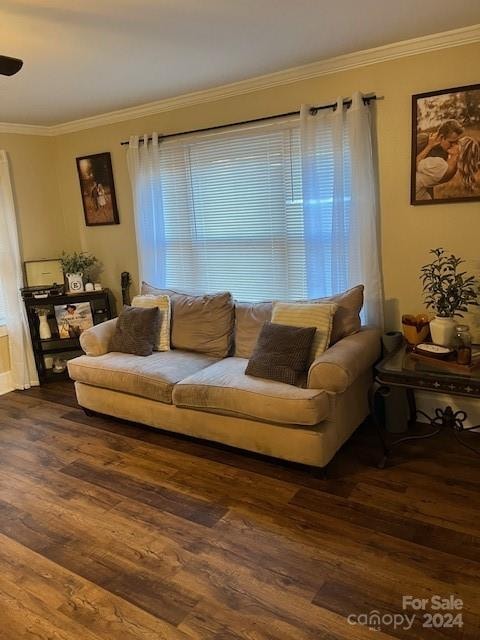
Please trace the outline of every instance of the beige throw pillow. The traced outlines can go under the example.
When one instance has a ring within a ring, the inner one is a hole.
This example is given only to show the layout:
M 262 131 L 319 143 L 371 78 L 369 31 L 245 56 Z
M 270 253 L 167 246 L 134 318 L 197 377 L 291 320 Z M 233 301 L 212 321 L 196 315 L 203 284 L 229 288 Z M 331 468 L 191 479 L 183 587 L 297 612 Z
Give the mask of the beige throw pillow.
M 337 309 L 337 304 L 333 303 L 313 303 L 309 304 L 299 303 L 287 303 L 277 302 L 273 304 L 272 323 L 294 326 L 295 327 L 315 327 L 316 331 L 312 346 L 310 360 L 312 361 L 318 357 L 325 351 L 329 344 L 334 315 Z
M 160 327 L 156 338 L 154 350 L 159 351 L 166 351 L 170 350 L 170 336 L 171 314 L 171 305 L 169 295 L 138 295 L 133 298 L 132 302 L 132 306 L 146 308 L 158 307 L 160 310 L 160 316 L 161 318 Z

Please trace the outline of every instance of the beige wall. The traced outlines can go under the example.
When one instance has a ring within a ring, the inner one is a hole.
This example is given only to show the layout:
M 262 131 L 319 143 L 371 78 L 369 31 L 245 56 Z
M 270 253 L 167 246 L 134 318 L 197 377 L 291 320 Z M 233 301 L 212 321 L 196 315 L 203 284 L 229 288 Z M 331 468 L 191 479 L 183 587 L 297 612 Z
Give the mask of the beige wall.
M 63 220 L 57 180 L 56 161 L 56 144 L 54 138 L 26 135 L 0 133 L 0 149 L 7 150 L 17 215 L 17 221 L 20 237 L 21 260 L 45 258 L 58 256 L 63 248 L 78 244 L 77 238 L 70 237 Z M 9 370 L 8 337 L 0 337 L 0 374 Z
M 387 328 L 397 327 L 401 312 L 418 312 L 422 309 L 420 285 L 418 279 L 419 266 L 427 260 L 429 247 L 443 246 L 467 258 L 471 267 L 478 267 L 478 238 L 480 230 L 480 206 L 478 202 L 418 207 L 409 206 L 410 143 L 411 129 L 411 94 L 478 82 L 478 65 L 472 62 L 480 59 L 480 43 L 414 56 L 260 91 L 214 102 L 176 110 L 149 117 L 61 136 L 53 140 L 38 139 L 37 143 L 25 142 L 25 150 L 19 143 L 11 153 L 14 164 L 14 178 L 19 206 L 23 251 L 28 256 L 50 255 L 55 248 L 73 245 L 92 252 L 104 262 L 103 282 L 114 289 L 118 296 L 120 271 L 129 270 L 137 283 L 137 260 L 131 198 L 124 148 L 119 143 L 131 135 L 154 131 L 165 133 L 225 123 L 298 109 L 301 102 L 322 103 L 336 97 L 350 95 L 354 90 L 373 91 L 385 98 L 376 104 L 377 117 L 381 220 L 382 258 L 386 301 Z M 121 225 L 95 228 L 85 228 L 74 157 L 104 151 L 111 151 Z M 62 216 L 58 212 L 51 161 L 55 163 Z M 38 160 L 44 153 L 48 161 L 45 165 Z
M 19 229 L 22 260 L 46 258 L 58 256 L 64 247 L 77 245 L 78 240 L 69 234 L 63 219 L 58 187 L 56 152 L 56 142 L 54 138 L 39 136 L 0 133 L 0 149 L 6 150 L 8 155 Z

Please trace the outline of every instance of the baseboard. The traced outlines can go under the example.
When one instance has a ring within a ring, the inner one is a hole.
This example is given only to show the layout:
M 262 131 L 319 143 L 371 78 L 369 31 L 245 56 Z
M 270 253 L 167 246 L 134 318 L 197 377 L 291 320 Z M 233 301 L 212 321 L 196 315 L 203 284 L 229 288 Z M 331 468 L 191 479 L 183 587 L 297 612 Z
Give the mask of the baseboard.
M 14 390 L 14 388 L 12 382 L 11 375 L 10 371 L 6 371 L 8 372 L 0 373 L 0 395 L 1 395 L 5 394 Z

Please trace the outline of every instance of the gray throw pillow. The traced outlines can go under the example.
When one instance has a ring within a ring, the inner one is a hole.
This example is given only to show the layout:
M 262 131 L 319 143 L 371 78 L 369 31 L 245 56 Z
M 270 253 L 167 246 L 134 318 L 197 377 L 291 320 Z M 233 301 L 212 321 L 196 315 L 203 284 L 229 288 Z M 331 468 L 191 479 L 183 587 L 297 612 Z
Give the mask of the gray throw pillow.
M 158 307 L 147 308 L 124 306 L 123 310 L 118 317 L 115 332 L 111 339 L 109 347 L 110 351 L 134 354 L 140 356 L 146 356 L 151 355 L 156 344 L 160 325 L 161 313 Z
M 245 374 L 253 376 L 277 381 L 293 385 L 298 385 L 302 383 L 309 360 L 310 350 L 316 331 L 315 327 L 302 328 L 266 322 L 263 326 L 258 338 L 254 351 L 248 363 Z

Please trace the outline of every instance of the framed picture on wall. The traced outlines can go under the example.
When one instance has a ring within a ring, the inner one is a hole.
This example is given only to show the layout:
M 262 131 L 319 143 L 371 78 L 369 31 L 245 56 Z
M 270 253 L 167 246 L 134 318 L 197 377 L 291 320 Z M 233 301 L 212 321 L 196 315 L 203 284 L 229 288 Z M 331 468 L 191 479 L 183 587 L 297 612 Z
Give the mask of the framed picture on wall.
M 77 158 L 76 159 L 86 226 L 94 226 L 119 224 L 119 218 L 116 200 L 110 152 L 96 154 Z
M 416 205 L 474 201 L 480 200 L 480 84 L 429 92 L 412 96 L 412 146 L 411 169 L 411 204 Z

